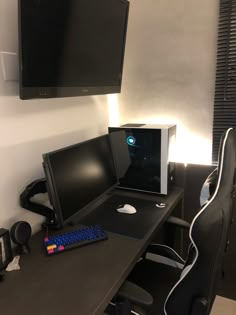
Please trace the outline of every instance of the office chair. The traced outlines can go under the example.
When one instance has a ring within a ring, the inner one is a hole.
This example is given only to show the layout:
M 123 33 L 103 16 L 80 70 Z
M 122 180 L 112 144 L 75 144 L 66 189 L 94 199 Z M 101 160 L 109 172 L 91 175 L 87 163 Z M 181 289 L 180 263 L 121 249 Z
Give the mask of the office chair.
M 148 259 L 144 258 L 138 262 L 129 277 L 107 309 L 108 314 L 124 315 L 128 314 L 141 315 L 209 315 L 216 295 L 217 287 L 222 275 L 223 261 L 224 255 L 228 244 L 229 230 L 232 219 L 232 213 L 235 196 L 235 173 L 236 151 L 236 133 L 231 127 L 222 135 L 218 159 L 218 164 L 215 189 L 208 201 L 203 204 L 191 224 L 189 232 L 190 244 L 187 258 L 185 262 L 174 250 L 169 249 L 172 260 L 176 262 L 176 266 L 172 266 L 154 262 Z M 153 244 L 147 251 L 152 251 Z
M 152 244 L 155 246 L 149 246 L 149 251 L 146 256 L 146 258 L 151 259 L 157 260 L 161 257 L 166 257 L 170 259 L 174 258 L 179 255 L 173 251 L 175 245 L 175 241 L 178 228 L 184 230 L 188 233 L 191 225 L 192 224 L 178 217 L 172 215 L 168 217 L 165 223 L 165 244 L 167 245 L 161 244 Z M 208 176 L 203 184 L 201 188 L 199 200 L 200 207 L 201 206 L 210 199 L 215 190 L 218 176 L 218 168 L 216 167 Z M 182 268 L 183 259 L 179 258 L 179 268 Z
M 171 249 L 167 248 L 170 247 L 174 247 L 177 230 L 177 229 L 181 229 L 187 231 L 188 233 L 191 225 L 189 222 L 188 222 L 180 218 L 171 215 L 167 220 L 165 230 L 166 228 L 166 238 L 165 243 L 170 246 L 160 246 L 156 247 L 155 251 L 157 255 L 161 255 L 165 254 L 170 255 Z M 200 206 L 201 206 L 210 199 L 215 190 L 218 176 L 218 169 L 216 166 L 215 168 L 208 176 L 204 182 L 201 188 L 199 199 L 199 202 Z

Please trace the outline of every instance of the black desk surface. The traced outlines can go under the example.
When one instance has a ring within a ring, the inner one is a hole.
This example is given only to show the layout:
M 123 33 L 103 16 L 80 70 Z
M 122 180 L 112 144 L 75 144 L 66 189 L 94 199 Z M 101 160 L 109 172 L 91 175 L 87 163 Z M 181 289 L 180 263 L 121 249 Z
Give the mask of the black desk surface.
M 156 206 L 156 202 L 153 200 L 148 200 L 137 198 L 132 197 L 134 196 L 125 196 L 122 194 L 118 194 L 114 194 L 100 205 L 96 207 L 96 209 L 87 215 L 82 219 L 79 222 L 84 225 L 88 226 L 93 225 L 100 225 L 104 230 L 125 236 L 136 239 L 143 239 L 147 233 L 153 226 L 153 222 L 159 220 L 160 216 L 160 210 Z M 129 215 L 122 213 L 118 213 L 116 209 L 123 204 L 129 204 L 135 207 L 137 212 L 131 215 Z
M 157 209 L 159 215 L 153 224 L 142 239 L 135 239 L 108 232 L 109 240 L 100 242 L 49 257 L 45 253 L 42 247 L 42 242 L 43 236 L 41 232 L 33 236 L 30 243 L 32 250 L 31 254 L 21 257 L 20 262 L 21 270 L 6 273 L 4 281 L 0 283 L 0 309 L 2 314 L 7 315 L 19 314 L 20 315 L 66 315 L 95 315 L 102 314 L 106 306 L 122 284 L 131 270 L 150 242 L 159 226 L 163 223 L 183 197 L 183 190 L 175 187 L 168 197 L 152 196 L 143 194 L 143 198 L 147 199 L 167 203 L 166 209 Z M 135 196 L 134 193 L 122 192 L 126 196 Z M 141 197 L 142 193 L 137 195 Z

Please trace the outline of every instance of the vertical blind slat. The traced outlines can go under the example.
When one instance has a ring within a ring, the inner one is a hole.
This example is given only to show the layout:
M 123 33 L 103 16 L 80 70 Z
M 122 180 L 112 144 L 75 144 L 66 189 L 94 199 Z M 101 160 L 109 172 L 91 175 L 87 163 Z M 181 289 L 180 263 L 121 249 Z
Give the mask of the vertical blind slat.
M 236 127 L 236 86 L 234 82 L 236 75 L 236 4 L 236 0 L 220 0 L 219 19 L 218 34 L 216 75 L 214 109 L 213 120 L 213 133 L 212 156 L 213 163 L 217 161 L 219 144 L 222 133 L 229 127 Z

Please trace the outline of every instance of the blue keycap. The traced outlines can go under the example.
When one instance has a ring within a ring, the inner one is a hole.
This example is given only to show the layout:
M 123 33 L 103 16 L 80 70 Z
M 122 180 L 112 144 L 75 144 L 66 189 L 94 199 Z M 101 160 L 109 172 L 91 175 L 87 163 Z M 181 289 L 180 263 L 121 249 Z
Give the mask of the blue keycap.
M 48 254 L 52 254 L 62 252 L 62 251 L 77 247 L 82 246 L 99 241 L 107 239 L 107 235 L 106 233 L 101 227 L 97 226 L 90 226 L 92 227 L 82 228 L 71 232 L 63 233 L 65 234 L 55 235 L 50 237 L 49 236 L 47 241 L 44 241 L 44 244 Z M 54 244 L 58 247 L 54 249 L 53 250 L 53 251 L 46 248 L 50 245 L 54 245 Z

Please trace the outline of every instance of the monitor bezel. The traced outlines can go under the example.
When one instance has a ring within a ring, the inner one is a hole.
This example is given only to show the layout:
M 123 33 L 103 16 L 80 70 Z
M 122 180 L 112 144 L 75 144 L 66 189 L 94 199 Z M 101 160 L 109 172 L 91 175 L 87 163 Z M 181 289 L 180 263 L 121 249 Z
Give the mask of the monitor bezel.
M 63 218 L 63 214 L 60 203 L 54 179 L 50 161 L 49 156 L 56 153 L 69 149 L 73 147 L 79 146 L 95 140 L 103 138 L 107 138 L 109 142 L 111 153 L 112 154 L 111 140 L 109 134 L 104 135 L 100 136 L 69 146 L 53 151 L 43 154 L 43 165 L 45 173 L 49 199 L 50 203 L 52 204 L 53 210 L 55 213 L 57 222 L 61 227 L 66 225 L 74 221 L 77 221 L 85 215 L 87 214 L 86 210 L 92 207 L 92 205 L 96 203 L 106 195 L 107 195 L 117 187 L 119 183 L 117 176 L 116 167 L 112 156 L 114 171 L 116 182 L 102 193 L 100 194 L 81 208 L 79 209 L 72 215 L 66 219 Z

